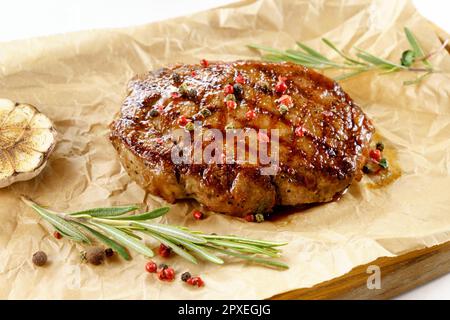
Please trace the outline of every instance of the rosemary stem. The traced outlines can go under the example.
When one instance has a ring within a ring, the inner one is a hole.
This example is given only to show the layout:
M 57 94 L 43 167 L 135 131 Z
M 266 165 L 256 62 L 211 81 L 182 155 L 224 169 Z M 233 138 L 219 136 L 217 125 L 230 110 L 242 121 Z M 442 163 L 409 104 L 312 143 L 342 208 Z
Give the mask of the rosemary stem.
M 415 72 L 433 72 L 435 71 L 431 68 L 421 68 L 412 67 L 408 68 L 408 71 Z
M 113 220 L 101 218 L 96 218 L 95 217 L 91 218 L 92 221 L 99 222 L 114 226 L 132 226 L 132 222 L 131 221 L 123 220 Z

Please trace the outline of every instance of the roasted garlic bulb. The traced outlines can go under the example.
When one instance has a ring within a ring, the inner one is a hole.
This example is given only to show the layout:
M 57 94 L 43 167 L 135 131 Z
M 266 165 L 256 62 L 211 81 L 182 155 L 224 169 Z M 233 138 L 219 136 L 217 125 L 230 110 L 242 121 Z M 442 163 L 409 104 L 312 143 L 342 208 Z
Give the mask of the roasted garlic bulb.
M 34 107 L 30 105 L 18 103 L 5 99 L 0 99 L 0 188 L 8 186 L 15 182 L 28 180 L 33 178 L 39 174 L 45 166 L 48 158 L 54 147 L 56 142 L 56 132 L 51 121 Z

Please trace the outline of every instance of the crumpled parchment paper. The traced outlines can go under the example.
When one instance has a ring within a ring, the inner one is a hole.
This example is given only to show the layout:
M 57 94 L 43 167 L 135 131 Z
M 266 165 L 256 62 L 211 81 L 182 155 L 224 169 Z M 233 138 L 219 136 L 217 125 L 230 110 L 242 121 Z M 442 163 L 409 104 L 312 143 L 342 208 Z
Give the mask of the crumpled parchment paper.
M 0 298 L 124 299 L 221 298 L 264 298 L 293 289 L 311 286 L 344 274 L 353 268 L 382 256 L 393 256 L 412 250 L 450 241 L 450 59 L 447 53 L 438 54 L 432 61 L 442 72 L 431 76 L 419 86 L 403 86 L 402 81 L 410 79 L 412 75 L 398 74 L 381 76 L 371 73 L 342 83 L 344 88 L 373 120 L 386 145 L 397 153 L 403 176 L 394 183 L 381 189 L 367 188 L 368 181 L 353 185 L 341 200 L 312 208 L 273 222 L 251 224 L 212 212 L 204 221 L 193 221 L 190 212 L 195 204 L 185 202 L 171 206 L 171 212 L 161 221 L 189 226 L 206 231 L 290 242 L 284 249 L 284 260 L 292 267 L 286 272 L 232 261 L 224 266 L 203 263 L 192 265 L 176 257 L 169 260 L 179 274 L 187 270 L 204 278 L 206 286 L 200 289 L 188 287 L 180 281 L 169 283 L 161 282 L 144 271 L 145 259 L 135 254 L 131 263 L 115 259 L 98 268 L 80 263 L 79 252 L 81 248 L 66 240 L 56 240 L 51 235 L 51 228 L 18 199 L 24 193 L 41 204 L 62 211 L 117 204 L 141 203 L 151 208 L 164 204 L 163 200 L 148 195 L 127 176 L 108 140 L 108 125 L 121 105 L 127 81 L 135 74 L 176 62 L 197 63 L 200 59 L 223 60 L 258 58 L 258 53 L 245 47 L 251 43 L 268 45 L 282 49 L 294 47 L 297 39 L 329 53 L 319 39 L 323 36 L 336 42 L 340 48 L 349 48 L 354 45 L 395 60 L 408 46 L 403 33 L 403 26 L 411 27 L 427 52 L 437 49 L 441 43 L 426 20 L 417 13 L 409 1 L 323 0 L 247 1 L 189 16 L 132 28 L 82 32 L 0 44 L 0 97 L 35 105 L 53 120 L 59 133 L 58 144 L 46 168 L 38 178 L 0 190 Z M 32 253 L 38 250 L 47 251 L 50 263 L 44 268 L 35 268 L 31 262 Z

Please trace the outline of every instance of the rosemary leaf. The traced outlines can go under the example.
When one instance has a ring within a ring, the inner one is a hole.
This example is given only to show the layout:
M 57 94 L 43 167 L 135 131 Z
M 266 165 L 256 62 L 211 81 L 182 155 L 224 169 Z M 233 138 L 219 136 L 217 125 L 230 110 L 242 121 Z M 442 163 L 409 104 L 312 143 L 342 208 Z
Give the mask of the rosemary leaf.
M 124 246 L 132 249 L 148 257 L 153 257 L 154 255 L 153 251 L 144 244 L 138 240 L 128 235 L 124 232 L 114 227 L 100 223 L 91 221 L 89 223 L 107 233 L 118 242 Z
M 263 51 L 265 51 L 269 52 L 273 55 L 278 55 L 283 58 L 284 61 L 289 61 L 302 64 L 311 64 L 311 59 L 306 56 L 306 58 L 304 58 L 300 55 L 287 52 L 285 52 L 267 47 L 263 46 L 254 45 L 250 45 L 249 47 Z M 314 63 L 318 65 L 320 64 Z
M 225 240 L 209 240 L 208 243 L 214 244 L 214 245 L 227 248 L 230 248 L 241 251 L 242 250 L 246 252 L 252 252 L 250 253 L 260 254 L 275 258 L 279 257 L 279 253 L 274 253 L 270 251 L 260 247 L 255 246 L 242 243 L 229 241 Z
M 310 47 L 300 42 L 297 42 L 297 45 L 312 56 L 313 56 L 319 59 L 327 62 L 331 62 L 328 58 L 318 52 Z
M 175 238 L 171 238 L 172 241 L 178 244 L 180 244 L 187 249 L 206 260 L 217 264 L 222 264 L 225 262 L 224 261 L 210 252 L 202 246 L 197 245 L 190 242 L 185 241 L 181 239 Z
M 161 236 L 157 233 L 146 230 L 147 231 L 142 231 L 144 232 L 166 246 L 170 247 L 175 253 L 189 261 L 197 265 L 197 261 L 194 256 L 193 256 L 185 250 L 178 246 L 173 242 L 162 236 Z
M 345 54 L 340 50 L 329 40 L 325 38 L 323 38 L 322 41 L 333 50 L 337 53 L 343 58 L 352 64 L 366 66 L 368 65 L 364 63 L 354 59 Z
M 276 242 L 260 240 L 257 240 L 245 238 L 234 236 L 209 235 L 208 235 L 204 234 L 201 236 L 206 239 L 215 239 L 228 240 L 240 242 L 254 245 L 262 247 L 275 247 L 287 245 L 287 242 Z
M 267 54 L 263 56 L 263 59 L 267 61 L 276 62 L 282 62 L 286 60 L 282 57 L 283 56 L 272 54 Z
M 417 41 L 417 40 L 409 28 L 405 27 L 404 30 L 405 34 L 410 45 L 416 55 L 416 57 L 420 57 L 424 55 L 423 52 L 423 51 Z
M 115 220 L 131 220 L 133 221 L 148 220 L 157 218 L 166 214 L 170 209 L 169 207 L 162 207 L 151 211 L 136 215 L 127 216 L 113 217 L 110 219 Z
M 133 233 L 133 229 L 132 231 L 129 227 L 125 226 L 115 226 L 115 227 L 124 232 L 130 236 L 138 240 L 142 240 L 143 239 L 139 236 Z
M 337 64 L 327 59 L 318 58 L 315 56 L 310 55 L 307 53 L 298 50 L 288 49 L 285 52 L 285 54 L 288 53 L 295 57 L 299 59 L 302 59 L 312 64 L 334 65 L 338 65 Z
M 288 265 L 284 263 L 279 261 L 261 258 L 256 257 L 242 254 L 229 250 L 226 250 L 218 247 L 212 246 L 207 246 L 207 247 L 223 254 L 224 254 L 236 257 L 241 259 L 246 260 L 260 264 L 265 265 L 271 266 L 283 269 L 289 269 Z
M 405 27 L 404 30 L 406 36 L 409 43 L 415 54 L 415 57 L 418 58 L 422 57 L 425 55 L 423 50 L 416 38 L 409 28 Z M 429 67 L 431 67 L 431 65 L 427 60 L 423 60 L 424 64 L 428 66 Z
M 63 236 L 66 238 L 75 242 L 82 242 L 84 241 L 78 238 L 75 238 L 66 233 L 54 225 L 52 225 L 55 229 L 58 232 Z
M 189 232 L 184 231 L 179 228 L 162 224 L 156 223 L 131 222 L 132 224 L 162 235 L 164 236 L 168 236 L 187 241 L 194 243 L 201 244 L 206 243 L 206 240 Z
M 96 208 L 70 213 L 71 216 L 75 216 L 88 215 L 92 217 L 100 217 L 98 218 L 107 217 L 112 217 L 119 216 L 132 211 L 139 209 L 139 206 L 133 205 L 129 206 L 120 206 L 114 207 Z
M 22 200 L 29 206 L 35 210 L 40 216 L 64 234 L 75 240 L 80 241 L 87 243 L 90 243 L 90 241 L 83 233 L 70 223 L 57 215 L 52 213 L 44 208 L 29 200 L 22 196 Z
M 126 248 L 115 241 L 105 236 L 99 232 L 93 229 L 86 225 L 77 222 L 78 225 L 86 230 L 93 236 L 103 243 L 108 247 L 117 252 L 120 256 L 126 260 L 131 260 L 131 258 Z
M 356 48 L 360 52 L 356 55 L 363 60 L 381 68 L 386 69 L 396 68 L 401 69 L 406 69 L 405 67 L 387 60 L 375 56 L 363 50 Z

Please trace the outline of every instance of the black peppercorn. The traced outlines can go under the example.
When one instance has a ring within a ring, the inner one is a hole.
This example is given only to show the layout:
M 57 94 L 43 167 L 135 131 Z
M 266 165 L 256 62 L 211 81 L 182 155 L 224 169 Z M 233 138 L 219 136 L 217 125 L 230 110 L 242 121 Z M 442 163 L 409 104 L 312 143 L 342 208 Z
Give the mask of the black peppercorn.
M 149 115 L 152 117 L 157 117 L 159 114 L 158 110 L 154 109 L 152 109 L 151 111 L 150 109 Z
M 197 90 L 191 87 L 185 82 L 183 83 L 182 83 L 178 89 L 179 94 L 186 97 L 190 99 L 192 99 L 196 98 L 197 94 Z
M 105 251 L 103 248 L 99 247 L 91 247 L 86 250 L 86 258 L 89 263 L 95 265 L 99 265 L 104 261 L 105 255 Z
M 234 94 L 237 100 L 242 100 L 243 96 L 243 86 L 240 84 L 236 83 L 235 85 L 234 83 L 233 90 Z
M 197 96 L 197 90 L 193 88 L 189 88 L 186 95 L 187 95 L 187 97 L 191 99 L 195 99 Z
M 258 90 L 264 92 L 262 93 L 270 94 L 272 93 L 272 89 L 270 87 L 269 83 L 267 81 L 261 80 L 257 82 L 255 88 Z
M 177 73 L 173 73 L 172 76 L 172 78 L 175 83 L 179 83 L 181 80 L 181 76 Z
M 368 174 L 370 174 L 372 172 L 368 166 L 366 165 L 364 165 L 362 169 L 363 173 Z
M 158 266 L 160 269 L 167 269 L 168 267 L 168 265 L 163 263 Z
M 181 280 L 185 282 L 192 277 L 190 273 L 188 272 L 184 272 L 181 276 Z
M 376 149 L 382 152 L 383 150 L 384 152 L 384 144 L 381 142 L 377 142 L 376 145 Z
M 32 259 L 33 264 L 34 264 L 37 266 L 42 266 L 46 264 L 47 260 L 47 256 L 45 252 L 41 251 L 37 251 L 37 252 L 33 254 Z
M 106 258 L 107 256 L 108 258 L 113 256 L 114 255 L 114 251 L 110 248 L 107 248 L 105 251 Z

